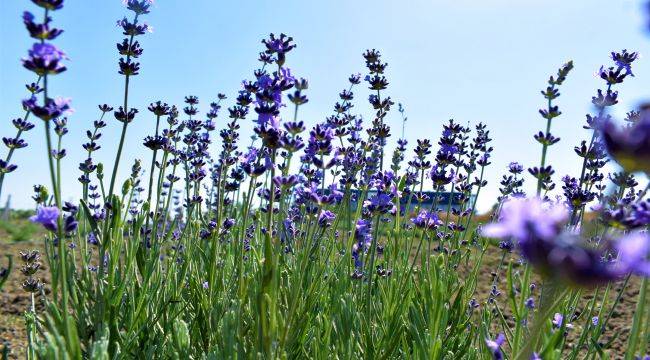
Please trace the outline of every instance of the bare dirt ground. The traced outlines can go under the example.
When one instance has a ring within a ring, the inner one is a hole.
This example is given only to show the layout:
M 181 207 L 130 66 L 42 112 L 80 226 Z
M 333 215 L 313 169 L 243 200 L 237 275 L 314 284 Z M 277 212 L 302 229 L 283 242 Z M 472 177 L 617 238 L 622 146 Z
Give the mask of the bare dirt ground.
M 0 238 L 0 255 L 12 255 L 14 263 L 11 273 L 0 294 L 0 349 L 5 346 L 8 348 L 10 358 L 24 358 L 27 335 L 25 327 L 24 313 L 31 305 L 31 299 L 30 294 L 24 291 L 21 285 L 25 278 L 19 270 L 20 264 L 19 252 L 27 250 L 39 250 L 44 256 L 41 241 L 29 241 L 9 244 L 5 243 Z M 49 270 L 45 261 L 42 261 L 43 266 L 39 273 L 41 281 L 45 284 L 45 291 L 49 291 Z M 36 294 L 35 300 L 37 312 L 41 309 L 40 302 L 40 295 Z M 5 259 L 2 259 L 4 267 L 6 266 Z
M 605 350 L 611 359 L 622 359 L 627 347 L 627 342 L 632 323 L 640 288 L 640 278 L 632 276 L 625 288 L 618 304 L 615 308 L 603 334 L 600 339 L 599 344 L 605 344 L 613 339 L 609 348 Z M 477 294 L 489 294 L 491 290 L 492 280 L 501 258 L 501 250 L 492 247 L 486 253 L 483 263 L 483 271 L 479 271 L 480 277 L 478 281 Z M 567 348 L 571 348 L 579 336 L 586 320 L 583 316 L 577 321 L 572 322 L 573 329 L 567 330 Z M 624 280 L 612 284 L 608 298 L 608 306 L 604 309 L 608 311 L 624 284 Z M 584 289 L 577 310 L 583 309 L 593 297 L 594 289 Z M 507 289 L 505 271 L 506 264 L 499 273 L 498 289 L 503 293 Z M 507 317 L 512 313 L 502 298 L 499 303 L 501 309 Z M 506 256 L 506 262 L 511 261 L 514 267 L 519 265 L 513 255 L 509 260 Z M 602 298 L 605 288 L 601 288 L 597 300 Z M 540 285 L 540 279 L 533 278 L 533 281 Z M 515 269 L 523 271 L 523 266 L 519 266 Z M 511 319 L 507 319 L 510 324 L 515 323 Z M 499 296 L 504 297 L 505 293 Z

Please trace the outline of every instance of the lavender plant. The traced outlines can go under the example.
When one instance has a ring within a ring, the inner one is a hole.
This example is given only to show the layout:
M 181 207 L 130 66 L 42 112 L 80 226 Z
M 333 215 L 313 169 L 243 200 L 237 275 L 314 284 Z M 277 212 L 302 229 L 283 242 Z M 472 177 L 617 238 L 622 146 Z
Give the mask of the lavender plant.
M 608 87 L 592 99 L 597 114 L 586 117 L 591 139 L 574 149 L 584 162 L 579 174 L 563 176 L 561 192 L 556 192 L 548 148 L 560 140 L 550 133 L 552 120 L 560 115 L 555 100 L 574 63 L 564 64 L 542 93 L 548 104 L 541 112 L 547 128 L 534 137 L 543 146 L 539 165 L 527 169 L 535 178 L 536 196 L 525 196 L 522 163 L 510 163 L 492 213 L 485 221 L 476 216 L 476 201 L 487 182 L 493 147 L 487 125 L 444 121 L 438 141 L 418 139 L 411 153 L 405 135 L 405 107 L 397 105 L 403 130 L 388 164 L 383 161 L 391 133 L 391 96 L 382 53 L 374 49 L 363 52 L 367 75 L 352 74 L 329 115 L 309 127 L 300 110 L 309 103 L 307 80 L 296 76 L 289 65 L 296 46 L 291 36 L 270 34 L 262 43 L 258 66 L 235 95 L 222 124 L 222 108 L 229 97 L 220 93 L 203 113 L 198 96 L 188 95 L 179 106 L 157 100 L 148 107 L 156 123 L 140 144 L 151 151 L 149 161 L 136 160 L 121 187 L 118 181 L 126 130 L 139 111 L 129 107 L 130 79 L 139 73 L 142 48 L 136 38 L 152 28 L 139 19 L 151 11 L 151 0 L 127 0 L 124 4 L 133 17 L 117 21 L 126 39 L 117 44 L 120 74 L 124 75 L 124 97 L 121 105 L 99 105 L 100 114 L 86 133 L 85 160 L 79 164 L 81 198 L 74 202 L 62 202 L 63 185 L 68 183 L 61 171 L 70 100 L 49 98 L 48 77 L 65 72 L 65 54 L 49 42 L 62 32 L 50 27 L 52 13 L 63 8 L 63 0 L 32 0 L 44 13 L 43 24 L 26 12 L 24 25 L 38 41 L 22 64 L 38 76 L 23 104 L 26 114 L 15 122 L 17 135 L 4 141 L 9 148 L 0 179 L 17 167 L 9 164 L 13 150 L 25 146 L 22 134 L 35 126 L 26 121 L 30 113 L 43 121 L 52 193 L 43 185 L 34 186 L 35 214 L 31 220 L 44 226 L 44 258 L 51 276 L 51 293 L 41 280 L 41 255 L 38 251 L 21 252 L 24 291 L 30 292 L 31 306 L 26 312 L 27 358 L 430 358 L 557 359 L 614 355 L 603 337 L 626 288 L 640 275 L 642 279 L 625 357 L 631 359 L 648 351 L 647 278 L 650 274 L 649 200 L 633 174 L 649 172 L 650 110 L 631 111 L 626 128 L 619 128 L 607 113 L 619 94 L 611 89 L 630 75 L 638 54 L 625 51 L 611 53 L 615 66 L 598 71 Z M 109 181 L 94 155 L 108 145 L 99 145 L 109 112 L 123 125 Z M 366 126 L 355 99 L 366 89 L 371 119 Z M 608 193 L 603 169 L 610 158 L 623 169 L 608 176 L 615 188 Z M 251 118 L 255 135 L 250 144 L 241 144 L 240 130 Z M 489 256 L 500 258 L 489 279 L 484 279 Z M 596 216 L 597 226 L 586 226 L 587 216 Z M 6 282 L 8 270 L 1 268 L 0 287 Z M 488 280 L 489 293 L 479 286 Z

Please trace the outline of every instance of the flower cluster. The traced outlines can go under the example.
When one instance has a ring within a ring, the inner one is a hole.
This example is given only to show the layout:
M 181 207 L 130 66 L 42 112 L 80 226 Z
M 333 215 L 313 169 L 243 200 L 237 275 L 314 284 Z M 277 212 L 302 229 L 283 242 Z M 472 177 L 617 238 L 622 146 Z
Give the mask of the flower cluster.
M 36 250 L 31 250 L 33 251 L 20 252 L 20 257 L 23 262 L 23 266 L 20 268 L 21 272 L 26 278 L 22 284 L 22 287 L 26 292 L 33 293 L 39 292 L 43 287 L 43 285 L 39 278 L 35 276 L 37 272 L 41 269 L 42 265 L 40 261 L 41 257 L 40 253 Z
M 537 195 L 539 196 L 541 190 L 549 191 L 555 188 L 551 178 L 554 173 L 552 166 L 546 164 L 548 147 L 553 145 L 560 141 L 560 138 L 553 136 L 550 131 L 552 120 L 561 115 L 557 105 L 553 105 L 553 101 L 561 95 L 557 87 L 562 85 L 570 71 L 573 69 L 573 62 L 569 61 L 561 67 L 557 72 L 557 77 L 551 76 L 550 75 L 547 88 L 541 92 L 548 104 L 547 108 L 539 110 L 540 115 L 547 121 L 545 133 L 541 131 L 534 136 L 535 140 L 542 145 L 542 152 L 541 163 L 539 167 L 533 167 L 527 170 L 537 179 Z

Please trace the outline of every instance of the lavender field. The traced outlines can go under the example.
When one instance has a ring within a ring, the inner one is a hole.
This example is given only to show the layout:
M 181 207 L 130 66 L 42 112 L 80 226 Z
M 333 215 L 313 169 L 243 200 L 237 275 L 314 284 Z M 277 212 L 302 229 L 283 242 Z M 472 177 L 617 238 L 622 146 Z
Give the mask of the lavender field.
M 97 97 L 94 119 L 78 119 L 72 111 L 75 100 L 59 95 L 66 81 L 93 81 L 66 77 L 69 69 L 84 61 L 82 52 L 72 62 L 61 42 L 77 23 L 58 21 L 59 15 L 81 4 L 70 0 L 21 1 L 24 40 L 2 36 L 2 48 L 11 40 L 30 44 L 23 54 L 2 53 L 15 60 L 8 73 L 28 73 L 31 79 L 26 85 L 1 82 L 7 92 L 23 91 L 3 134 L 4 152 L 0 153 L 0 196 L 22 194 L 12 176 L 34 188 L 27 209 L 0 208 L 0 306 L 0 352 L 3 358 L 52 359 L 473 359 L 650 359 L 650 193 L 650 102 L 627 108 L 619 103 L 628 82 L 645 82 L 636 66 L 646 60 L 634 49 L 614 49 L 601 55 L 602 67 L 584 68 L 558 57 L 557 66 L 523 92 L 539 93 L 539 109 L 529 109 L 539 129 L 531 134 L 512 127 L 508 136 L 527 138 L 526 147 L 505 149 L 512 158 L 506 167 L 494 168 L 494 124 L 476 119 L 427 119 L 413 140 L 404 134 L 414 120 L 408 113 L 407 99 L 397 101 L 387 69 L 392 55 L 378 48 L 337 56 L 357 59 L 329 112 L 313 117 L 309 74 L 299 74 L 300 34 L 271 33 L 259 42 L 241 45 L 258 53 L 256 68 L 229 92 L 197 97 L 189 88 L 184 98 L 150 98 L 148 108 L 136 108 L 134 98 L 149 63 L 164 59 L 147 59 L 147 40 L 158 35 L 146 19 L 171 2 L 147 0 L 125 0 L 113 32 L 121 40 L 91 39 L 114 49 L 113 71 L 119 73 L 119 103 Z M 595 73 L 599 84 L 587 99 L 569 98 L 564 91 L 577 72 Z M 590 112 L 580 119 L 568 119 L 560 109 L 570 100 L 587 103 Z M 569 174 L 560 171 L 568 160 L 556 155 L 567 147 L 578 164 Z M 20 163 L 17 154 L 29 152 L 38 165 Z M 521 152 L 534 153 L 534 162 L 517 161 Z M 583 139 L 575 144 L 560 139 L 570 133 Z M 71 173 L 66 163 L 83 156 Z M 72 123 L 84 123 L 85 131 L 74 132 Z M 210 35 L 195 34 L 213 47 Z M 507 114 L 507 101 L 494 107 Z M 147 122 L 145 133 L 135 125 Z M 82 137 L 82 146 L 68 145 Z

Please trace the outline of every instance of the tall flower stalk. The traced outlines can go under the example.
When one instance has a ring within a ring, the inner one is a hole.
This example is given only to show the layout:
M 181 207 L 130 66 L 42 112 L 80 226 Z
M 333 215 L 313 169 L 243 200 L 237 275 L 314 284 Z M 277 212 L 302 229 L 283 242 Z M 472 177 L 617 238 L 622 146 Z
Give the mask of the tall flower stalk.
M 562 114 L 558 107 L 553 105 L 553 100 L 559 97 L 560 93 L 557 88 L 565 81 L 568 74 L 573 68 L 573 62 L 569 61 L 560 68 L 557 73 L 557 77 L 549 76 L 547 89 L 541 92 L 547 102 L 547 108 L 538 111 L 546 121 L 546 130 L 535 135 L 535 139 L 542 145 L 542 152 L 540 166 L 528 170 L 532 175 L 537 178 L 537 196 L 540 196 L 543 188 L 549 189 L 552 185 L 551 176 L 554 172 L 551 167 L 546 166 L 548 148 L 561 140 L 550 133 L 552 120 Z
M 153 30 L 147 23 L 138 23 L 139 16 L 148 14 L 153 0 L 127 0 L 125 3 L 128 9 L 134 13 L 133 21 L 129 21 L 126 17 L 118 21 L 117 25 L 123 29 L 123 35 L 127 36 L 122 42 L 117 44 L 118 51 L 121 56 L 119 63 L 119 73 L 124 76 L 124 87 L 123 104 L 114 114 L 116 119 L 123 123 L 119 142 L 114 163 L 109 189 L 109 197 L 114 194 L 114 189 L 127 129 L 129 123 L 134 120 L 137 109 L 128 107 L 130 78 L 139 74 L 140 64 L 132 59 L 138 59 L 143 51 L 139 43 L 135 38 Z

